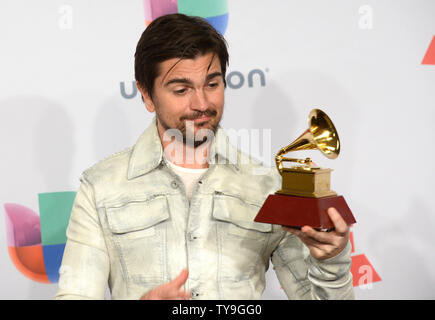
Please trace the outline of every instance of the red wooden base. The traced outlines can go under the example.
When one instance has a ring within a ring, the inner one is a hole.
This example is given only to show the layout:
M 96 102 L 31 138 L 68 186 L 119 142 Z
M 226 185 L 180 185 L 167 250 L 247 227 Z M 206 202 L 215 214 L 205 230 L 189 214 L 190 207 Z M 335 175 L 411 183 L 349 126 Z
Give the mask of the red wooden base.
M 301 197 L 277 194 L 273 194 L 268 197 L 254 220 L 254 221 L 259 222 L 275 224 L 294 227 L 310 226 L 317 229 L 332 229 L 334 226 L 327 213 L 327 209 L 331 207 L 336 208 L 348 225 L 355 223 L 356 221 L 343 196 L 334 196 L 319 198 L 315 198 Z

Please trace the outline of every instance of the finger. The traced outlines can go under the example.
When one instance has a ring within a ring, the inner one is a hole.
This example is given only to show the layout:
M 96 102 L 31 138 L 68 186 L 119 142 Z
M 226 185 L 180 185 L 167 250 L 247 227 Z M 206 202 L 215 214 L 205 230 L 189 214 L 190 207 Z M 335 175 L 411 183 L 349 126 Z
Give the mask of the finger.
M 326 244 L 324 244 L 313 239 L 309 237 L 305 236 L 303 237 L 299 237 L 300 240 L 310 249 L 315 248 L 322 251 L 324 250 L 324 246 L 326 246 Z
M 332 244 L 334 239 L 333 240 L 333 235 L 329 233 L 318 231 L 309 226 L 304 226 L 301 230 L 305 236 L 310 238 L 322 244 Z
M 321 251 L 324 251 L 324 247 L 325 245 L 329 245 L 332 240 L 328 242 L 322 241 L 317 240 L 305 232 L 306 228 L 308 228 L 313 231 L 316 232 L 315 230 L 308 226 L 305 226 L 301 228 L 301 230 L 286 227 L 282 226 L 283 229 L 293 234 L 299 238 L 305 245 L 311 249 L 311 248 L 315 248 Z
M 310 254 L 310 255 L 317 259 L 321 259 L 322 258 L 324 254 L 324 250 L 318 248 L 313 246 L 311 246 L 310 248 L 309 246 Z
M 185 299 L 190 299 L 191 294 L 190 291 L 186 291 L 185 289 L 178 289 L 173 286 L 171 287 L 166 287 L 164 291 L 165 292 L 162 292 L 163 299 L 169 300 L 174 299 L 181 300 L 179 299 L 187 300 Z
M 286 231 L 287 231 L 292 234 L 298 237 L 302 240 L 304 239 L 302 238 L 306 238 L 306 236 L 301 230 L 293 228 L 285 227 L 283 225 L 283 229 Z
M 322 250 L 322 246 L 325 245 L 325 244 L 314 239 L 309 236 L 303 232 L 298 230 L 295 233 L 295 234 L 301 241 L 303 243 L 308 247 L 315 247 L 321 250 Z
M 190 291 L 178 290 L 179 291 L 172 289 L 173 290 L 166 289 L 168 290 L 162 290 L 158 295 L 158 300 L 186 300 L 190 299 L 191 296 Z
M 178 290 L 181 288 L 181 287 L 186 281 L 188 277 L 188 271 L 187 269 L 183 269 L 177 277 L 168 283 L 170 287 L 175 289 Z
M 178 293 L 177 298 L 179 298 L 185 300 L 189 300 L 191 297 L 191 292 L 189 291 L 180 290 Z
M 332 207 L 327 210 L 328 215 L 333 223 L 335 228 L 336 233 L 342 236 L 343 236 L 348 232 L 349 228 L 343 218 L 340 214 L 335 208 Z
M 178 290 L 180 291 L 174 291 L 164 299 L 168 300 L 188 300 L 191 298 L 191 294 L 190 291 Z
M 177 277 L 171 281 L 159 287 L 158 286 L 159 291 L 159 295 L 164 299 L 174 299 L 178 297 L 178 293 L 179 291 L 183 291 L 184 293 L 184 290 L 180 290 L 180 289 L 184 284 L 186 281 L 188 277 L 188 271 L 187 269 L 183 269 Z
M 299 231 L 298 229 L 284 226 L 280 226 L 282 227 L 282 229 L 295 235 L 299 235 L 297 234 L 300 233 L 300 229 Z
M 158 300 L 183 299 L 190 299 L 190 292 L 183 290 L 185 289 L 180 290 L 181 286 L 186 282 L 188 275 L 187 269 L 183 269 L 177 277 L 171 281 L 161 285 L 153 289 L 145 294 L 141 299 L 150 300 Z

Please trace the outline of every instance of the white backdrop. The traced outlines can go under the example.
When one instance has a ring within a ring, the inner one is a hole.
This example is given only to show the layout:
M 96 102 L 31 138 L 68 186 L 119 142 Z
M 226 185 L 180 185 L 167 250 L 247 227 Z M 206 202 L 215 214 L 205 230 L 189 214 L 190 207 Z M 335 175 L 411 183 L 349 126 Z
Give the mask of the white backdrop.
M 435 232 L 434 170 L 431 164 L 435 154 L 433 146 L 435 110 L 435 64 L 421 64 L 435 34 L 435 1 L 429 0 L 360 0 L 301 1 L 285 0 L 228 0 L 229 21 L 225 36 L 229 44 L 230 60 L 229 72 L 239 71 L 247 80 L 239 89 L 227 88 L 223 128 L 271 129 L 272 145 L 269 163 L 279 148 L 287 144 L 306 129 L 308 112 L 315 107 L 323 109 L 336 124 L 342 144 L 342 152 L 337 160 L 329 161 L 318 152 L 308 152 L 321 166 L 334 168 L 331 186 L 346 198 L 358 221 L 352 228 L 355 254 L 364 254 L 382 280 L 355 287 L 358 299 L 435 299 Z M 127 100 L 121 93 L 121 84 L 129 94 L 134 80 L 133 57 L 137 41 L 145 27 L 144 6 L 141 0 L 1 1 L 0 6 L 0 199 L 0 299 L 52 299 L 57 290 L 57 284 L 42 284 L 27 279 L 14 266 L 8 256 L 3 203 L 18 203 L 38 212 L 38 194 L 46 192 L 76 191 L 81 172 L 99 160 L 134 143 L 153 116 L 146 111 L 139 96 Z M 264 299 L 285 299 L 271 267 L 267 275 L 268 283 Z M 254 76 L 253 87 L 248 87 L 247 76 L 255 68 L 264 73 L 264 85 Z

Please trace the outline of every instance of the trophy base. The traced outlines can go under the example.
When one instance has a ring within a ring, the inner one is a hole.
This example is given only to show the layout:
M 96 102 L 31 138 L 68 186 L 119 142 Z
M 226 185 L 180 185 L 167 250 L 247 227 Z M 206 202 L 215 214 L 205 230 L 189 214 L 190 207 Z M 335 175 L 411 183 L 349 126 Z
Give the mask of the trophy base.
M 296 228 L 300 228 L 303 226 L 310 226 L 315 229 L 320 230 L 329 230 L 335 228 L 327 213 L 328 208 L 333 207 L 339 212 L 348 225 L 355 223 L 356 221 L 343 196 L 331 196 L 319 198 L 312 198 L 277 194 L 273 194 L 268 196 L 262 207 L 254 220 L 256 222 L 275 224 Z

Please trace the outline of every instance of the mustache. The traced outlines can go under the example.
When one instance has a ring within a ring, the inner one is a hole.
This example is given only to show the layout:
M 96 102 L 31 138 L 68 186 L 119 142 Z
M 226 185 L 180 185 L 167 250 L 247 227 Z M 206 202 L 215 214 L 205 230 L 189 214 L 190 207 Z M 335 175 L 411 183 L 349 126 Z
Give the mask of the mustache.
M 217 115 L 217 111 L 215 110 L 208 109 L 204 111 L 195 111 L 194 113 L 182 116 L 180 119 L 181 121 L 190 120 L 194 120 L 203 116 L 212 117 L 216 116 Z

